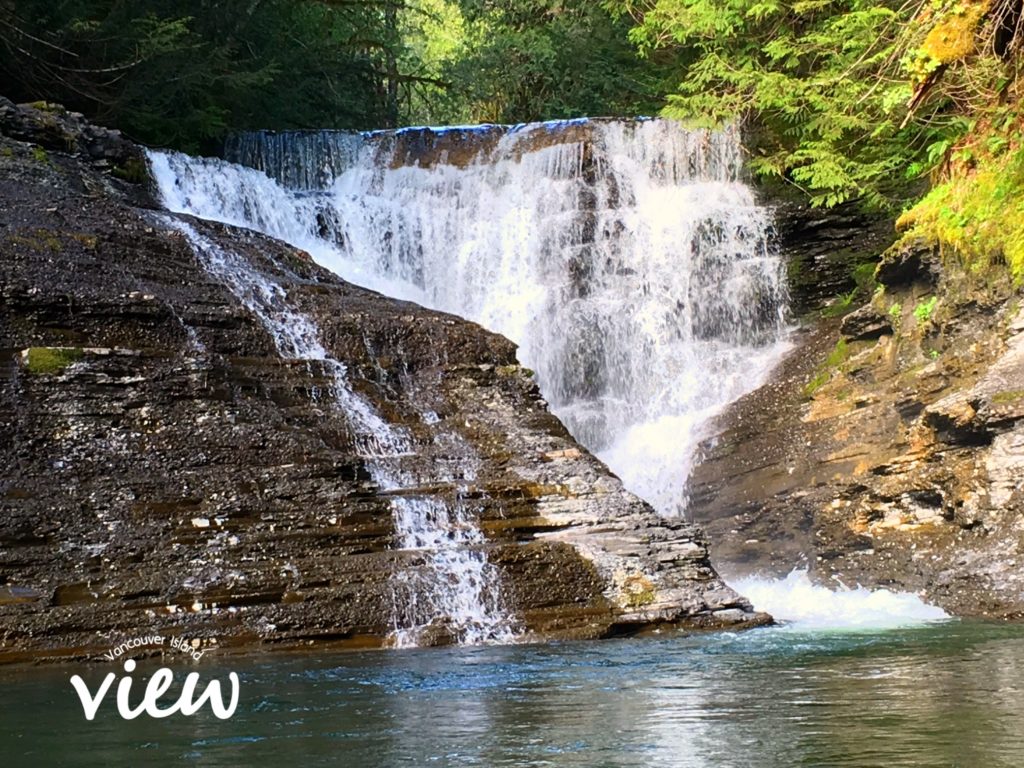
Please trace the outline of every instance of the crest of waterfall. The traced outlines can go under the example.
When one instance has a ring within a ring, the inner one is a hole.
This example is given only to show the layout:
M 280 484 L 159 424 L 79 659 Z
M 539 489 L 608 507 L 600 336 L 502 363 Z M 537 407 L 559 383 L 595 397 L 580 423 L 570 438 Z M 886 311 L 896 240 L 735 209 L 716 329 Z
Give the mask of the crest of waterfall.
M 737 131 L 689 131 L 663 120 L 611 121 L 601 120 L 481 128 L 478 153 L 466 155 L 473 133 L 461 128 L 447 148 L 442 134 L 416 138 L 431 154 L 412 164 L 402 136 L 363 135 L 361 149 L 340 166 L 331 161 L 332 182 L 313 192 L 292 190 L 295 163 L 311 164 L 327 134 L 251 135 L 244 159 L 266 173 L 219 161 L 156 153 L 151 160 L 168 207 L 253 228 L 291 242 L 352 282 L 470 318 L 517 341 L 522 364 L 533 369 L 550 406 L 580 441 L 604 459 L 629 487 L 667 515 L 685 510 L 685 481 L 710 419 L 726 405 L 760 384 L 786 347 L 784 315 L 787 298 L 782 262 L 769 248 L 770 217 L 741 179 L 742 156 Z
M 322 132 L 283 132 L 262 131 L 236 134 L 229 137 L 224 146 L 225 157 L 235 163 L 265 171 L 289 189 L 304 190 L 323 189 L 330 185 L 337 176 L 355 162 L 363 143 L 363 134 L 342 131 Z
M 320 331 L 312 319 L 291 307 L 284 289 L 233 252 L 226 250 L 184 221 L 167 217 L 164 222 L 184 235 L 207 271 L 225 285 L 265 326 L 282 358 L 309 361 L 310 366 L 318 366 L 331 381 L 331 397 L 350 425 L 357 448 L 373 481 L 390 499 L 398 549 L 416 551 L 416 564 L 393 575 L 393 641 L 398 647 L 418 645 L 425 631 L 439 629 L 458 643 L 509 642 L 513 637 L 513 621 L 502 606 L 499 573 L 482 552 L 485 541 L 464 498 L 468 483 L 475 479 L 477 459 L 468 445 L 460 443 L 459 483 L 443 498 L 419 489 L 424 480 L 403 468 L 403 459 L 414 454 L 413 440 L 407 432 L 384 421 L 370 403 L 351 389 L 344 364 L 331 357 L 320 341 Z M 452 477 L 431 477 L 426 484 L 456 479 Z

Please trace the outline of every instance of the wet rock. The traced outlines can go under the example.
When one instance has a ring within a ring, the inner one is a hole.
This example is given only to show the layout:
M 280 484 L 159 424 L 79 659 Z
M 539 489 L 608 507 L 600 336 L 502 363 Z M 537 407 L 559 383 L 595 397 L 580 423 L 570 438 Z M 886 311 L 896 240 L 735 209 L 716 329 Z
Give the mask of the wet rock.
M 390 498 L 373 481 L 357 441 L 333 398 L 331 373 L 320 361 L 282 359 L 262 323 L 220 282 L 207 273 L 182 233 L 154 215 L 142 184 L 117 178 L 116 165 L 139 151 L 114 135 L 55 109 L 23 108 L 0 102 L 0 461 L 0 662 L 90 656 L 127 637 L 152 633 L 181 634 L 232 649 L 383 646 L 393 629 L 393 579 L 424 564 L 422 552 L 397 548 Z M 505 596 L 527 638 L 608 637 L 658 627 L 741 627 L 767 620 L 716 576 L 701 530 L 687 521 L 662 519 L 575 441 L 549 411 L 530 374 L 517 364 L 514 344 L 469 322 L 349 285 L 292 247 L 248 231 L 193 220 L 196 230 L 279 284 L 293 307 L 317 321 L 324 347 L 346 366 L 352 387 L 389 421 L 407 430 L 418 450 L 402 468 L 435 484 L 421 492 L 455 494 L 464 450 L 473 451 L 475 478 L 460 492 L 487 538 L 482 548 L 500 572 Z M 442 620 L 424 634 L 429 643 L 451 643 L 454 632 Z
M 881 313 L 871 304 L 867 304 L 843 317 L 840 326 L 840 331 L 845 338 L 852 341 L 860 341 L 876 339 L 885 334 L 891 334 L 893 329 L 889 318 Z
M 727 575 L 786 574 L 794 568 L 807 568 L 816 581 L 916 592 L 953 614 L 1009 618 L 1024 616 L 1024 540 L 1019 533 L 1024 527 L 1024 403 L 1019 382 L 1024 381 L 1024 318 L 1019 309 L 1019 292 L 1006 281 L 931 270 L 935 255 L 900 251 L 884 256 L 878 275 L 888 281 L 884 304 L 894 307 L 891 331 L 874 338 L 880 314 L 868 308 L 841 322 L 817 317 L 797 332 L 794 349 L 765 386 L 734 404 L 718 421 L 719 433 L 703 445 L 704 461 L 691 473 L 691 513 L 708 531 L 714 563 Z M 933 295 L 941 297 L 941 309 L 925 321 L 912 311 Z
M 776 232 L 775 245 L 786 257 L 793 312 L 800 316 L 819 310 L 856 287 L 855 272 L 858 266 L 877 261 L 878 257 L 895 239 L 896 233 L 890 219 L 883 215 L 867 215 L 854 204 L 844 204 L 831 209 L 811 208 L 803 193 L 784 184 L 760 181 L 759 195 L 773 211 Z
M 941 277 L 940 262 L 932 247 L 922 242 L 911 242 L 887 250 L 880 261 L 875 274 L 876 279 L 885 286 L 894 287 L 903 287 L 917 282 L 935 285 Z

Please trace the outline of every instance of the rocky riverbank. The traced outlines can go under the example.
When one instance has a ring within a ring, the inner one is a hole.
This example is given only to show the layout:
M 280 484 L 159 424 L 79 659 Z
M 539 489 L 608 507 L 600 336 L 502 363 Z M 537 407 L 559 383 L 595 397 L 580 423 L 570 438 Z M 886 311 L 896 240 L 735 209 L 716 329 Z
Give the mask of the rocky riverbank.
M 767 385 L 734 404 L 717 422 L 717 435 L 703 444 L 704 459 L 691 478 L 691 514 L 708 530 L 714 561 L 724 573 L 782 575 L 797 567 L 809 569 L 812 578 L 831 587 L 860 585 L 914 591 L 955 615 L 1024 618 L 1024 321 L 1018 291 L 1002 265 L 974 272 L 918 242 L 889 246 L 883 235 L 867 237 L 884 253 L 878 266 L 867 262 L 870 251 L 842 258 L 850 243 L 858 243 L 855 222 L 847 237 L 789 241 L 799 259 L 803 253 L 846 265 L 846 284 L 834 281 L 820 290 L 814 274 L 796 267 L 808 290 L 797 281 L 797 306 L 803 310 L 792 352 Z M 783 235 L 800 233 L 783 223 Z
M 183 634 L 234 649 L 381 646 L 393 628 L 391 581 L 397 572 L 422 565 L 422 552 L 397 549 L 389 499 L 373 481 L 345 421 L 336 415 L 325 370 L 308 361 L 284 360 L 254 314 L 202 266 L 186 238 L 155 209 L 143 154 L 132 142 L 52 106 L 19 107 L 0 99 L 0 458 L 0 662 L 90 656 L 136 634 Z M 325 349 L 346 366 L 353 390 L 413 437 L 421 466 L 450 465 L 455 445 L 468 445 L 479 461 L 473 482 L 461 492 L 485 534 L 488 559 L 500 570 L 505 598 L 525 638 L 602 637 L 665 626 L 738 628 L 767 620 L 717 578 L 699 527 L 659 518 L 574 440 L 549 412 L 530 374 L 516 363 L 514 345 L 474 324 L 348 285 L 294 248 L 244 230 L 192 221 L 198 231 L 283 287 L 291 304 L 317 322 Z M 442 624 L 424 642 L 451 641 Z

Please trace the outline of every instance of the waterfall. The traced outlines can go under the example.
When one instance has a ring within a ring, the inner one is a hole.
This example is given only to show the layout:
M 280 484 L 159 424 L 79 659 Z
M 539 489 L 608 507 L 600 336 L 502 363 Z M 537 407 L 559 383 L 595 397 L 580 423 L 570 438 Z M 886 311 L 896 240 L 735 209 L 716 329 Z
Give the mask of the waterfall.
M 327 352 L 320 342 L 320 330 L 311 318 L 293 309 L 282 286 L 256 270 L 241 256 L 223 248 L 184 221 L 167 217 L 162 221 L 185 236 L 205 269 L 222 283 L 263 323 L 282 358 L 306 361 L 321 368 L 330 378 L 332 400 L 347 420 L 370 477 L 389 498 L 400 550 L 419 550 L 425 560 L 422 567 L 397 571 L 393 579 L 393 643 L 399 647 L 418 645 L 427 632 L 442 633 L 445 640 L 468 644 L 511 641 L 514 620 L 503 610 L 498 572 L 482 552 L 484 539 L 463 499 L 467 483 L 476 478 L 476 460 L 469 446 L 461 445 L 460 486 L 453 489 L 451 500 L 427 494 L 417 487 L 425 482 L 402 468 L 402 459 L 415 453 L 410 434 L 385 422 L 368 401 L 354 392 L 348 382 L 346 367 Z M 433 486 L 449 478 L 431 477 L 426 484 Z
M 227 158 L 239 164 L 265 171 L 289 188 L 301 190 L 324 189 L 345 169 L 353 164 L 363 143 L 361 135 L 349 132 L 285 132 L 261 131 L 233 135 L 227 140 L 224 150 Z M 297 142 L 297 136 L 304 137 Z
M 534 370 L 543 394 L 574 436 L 609 464 L 631 489 L 669 516 L 686 510 L 685 481 L 710 419 L 729 403 L 760 384 L 786 347 L 784 313 L 787 299 L 782 261 L 769 248 L 770 217 L 740 178 L 741 154 L 737 131 L 687 131 L 669 120 L 582 121 L 446 131 L 420 129 L 384 134 L 255 134 L 237 139 L 234 156 L 267 173 L 224 162 L 156 152 L 151 160 L 162 193 L 169 208 L 260 230 L 309 251 L 315 259 L 352 282 L 469 318 L 518 342 L 521 363 Z M 326 142 L 345 147 L 324 159 L 319 153 Z

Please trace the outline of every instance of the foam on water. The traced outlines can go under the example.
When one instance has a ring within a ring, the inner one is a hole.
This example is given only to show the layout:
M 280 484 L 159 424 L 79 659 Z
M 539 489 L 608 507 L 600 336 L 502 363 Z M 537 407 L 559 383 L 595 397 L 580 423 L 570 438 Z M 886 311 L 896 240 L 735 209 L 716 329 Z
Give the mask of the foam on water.
M 830 589 L 812 583 L 806 570 L 795 570 L 783 579 L 749 578 L 732 582 L 732 586 L 751 600 L 756 609 L 770 613 L 778 622 L 786 622 L 790 628 L 797 630 L 868 630 L 891 629 L 922 624 L 949 618 L 942 609 L 926 604 L 918 595 L 904 592 L 893 592 L 887 589 L 869 590 L 863 587 Z

